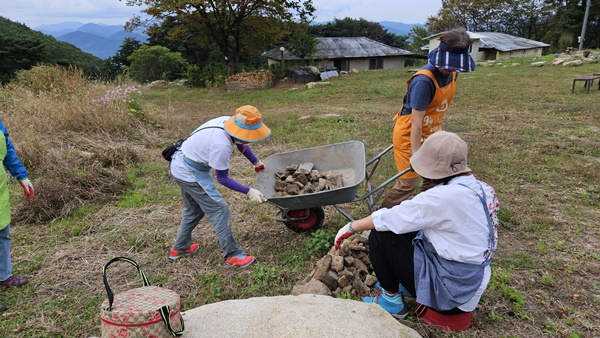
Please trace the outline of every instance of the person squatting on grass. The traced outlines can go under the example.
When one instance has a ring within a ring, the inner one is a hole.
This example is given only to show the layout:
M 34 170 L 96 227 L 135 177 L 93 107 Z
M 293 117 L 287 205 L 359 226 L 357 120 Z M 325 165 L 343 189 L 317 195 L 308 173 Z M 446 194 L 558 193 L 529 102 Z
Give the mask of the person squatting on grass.
M 391 208 L 381 208 L 365 218 L 348 223 L 337 232 L 334 248 L 339 249 L 343 240 L 349 237 L 356 231 L 371 230 L 368 240 L 370 258 L 379 282 L 375 285 L 377 296 L 362 298 L 365 302 L 376 303 L 396 318 L 404 318 L 410 312 L 403 298 L 416 296 L 415 315 L 424 322 L 445 329 L 460 331 L 469 329 L 473 313 L 491 278 L 491 260 L 497 245 L 497 235 L 499 203 L 492 187 L 474 177 L 467 165 L 467 145 L 458 135 L 444 131 L 438 131 L 426 139 L 421 147 L 410 159 L 411 167 L 425 180 L 429 180 L 433 187 Z
M 10 229 L 11 214 L 9 196 L 9 192 L 6 175 L 0 175 L 0 285 L 6 287 L 12 287 L 21 286 L 27 284 L 27 279 L 12 275 L 12 263 L 10 253 L 11 246 Z M 25 199 L 30 201 L 34 196 L 34 189 L 28 177 L 28 173 L 25 167 L 20 161 L 13 145 L 9 138 L 9 134 L 3 122 L 0 119 L 0 129 L 2 132 L 0 136 L 4 139 L 0 141 L 0 156 L 4 166 L 19 183 L 23 189 Z M 0 305 L 0 312 L 6 309 L 4 305 Z
M 234 240 L 230 222 L 230 208 L 216 188 L 210 169 L 214 169 L 217 182 L 230 189 L 247 195 L 250 200 L 259 204 L 266 201 L 264 195 L 257 190 L 243 185 L 229 177 L 230 160 L 235 147 L 253 164 L 256 174 L 264 169 L 264 164 L 253 153 L 248 143 L 259 142 L 269 137 L 272 131 L 263 123 L 261 114 L 254 106 L 246 105 L 238 108 L 233 116 L 223 116 L 208 121 L 196 129 L 183 143 L 178 151 L 174 153 L 169 167 L 175 181 L 180 186 L 183 203 L 182 217 L 176 240 L 170 251 L 170 259 L 176 259 L 196 253 L 200 245 L 192 242 L 192 232 L 206 214 L 215 231 L 224 256 L 228 264 L 244 268 L 253 263 L 256 258 L 245 253 Z
M 475 63 L 469 53 L 469 48 L 472 42 L 465 29 L 459 28 L 441 33 L 439 37 L 440 45 L 428 54 L 428 64 L 412 76 L 407 82 L 407 90 L 403 99 L 403 104 L 398 113 L 394 115 L 395 124 L 393 134 L 393 142 L 394 156 L 398 172 L 408 169 L 410 156 L 418 150 L 424 140 L 436 131 L 442 130 L 442 121 L 445 113 L 451 104 L 456 88 L 456 79 L 459 72 L 472 72 L 475 68 Z M 419 178 L 415 172 L 408 172 L 400 177 L 381 202 L 381 207 L 390 208 L 408 198 L 418 186 Z M 421 188 L 421 192 L 431 187 L 425 180 Z

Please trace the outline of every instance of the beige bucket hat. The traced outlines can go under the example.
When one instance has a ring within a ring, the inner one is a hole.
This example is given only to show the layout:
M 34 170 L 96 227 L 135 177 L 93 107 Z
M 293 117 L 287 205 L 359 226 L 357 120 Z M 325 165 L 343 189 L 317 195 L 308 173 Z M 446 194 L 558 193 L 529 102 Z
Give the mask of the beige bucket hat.
M 411 166 L 421 177 L 429 179 L 441 179 L 463 173 L 466 173 L 471 171 L 467 164 L 468 145 L 456 134 L 444 131 L 437 131 L 427 138 L 419 149 L 410 159 Z

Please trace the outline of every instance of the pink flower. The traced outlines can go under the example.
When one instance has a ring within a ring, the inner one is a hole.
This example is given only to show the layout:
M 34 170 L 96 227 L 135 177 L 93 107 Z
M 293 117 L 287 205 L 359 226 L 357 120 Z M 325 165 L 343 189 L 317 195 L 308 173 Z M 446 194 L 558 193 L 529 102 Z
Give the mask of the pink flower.
M 118 328 L 116 334 L 117 332 L 117 337 L 122 338 L 127 338 L 129 330 L 126 328 Z
M 155 312 L 151 320 L 156 320 L 161 319 L 161 315 L 160 312 Z

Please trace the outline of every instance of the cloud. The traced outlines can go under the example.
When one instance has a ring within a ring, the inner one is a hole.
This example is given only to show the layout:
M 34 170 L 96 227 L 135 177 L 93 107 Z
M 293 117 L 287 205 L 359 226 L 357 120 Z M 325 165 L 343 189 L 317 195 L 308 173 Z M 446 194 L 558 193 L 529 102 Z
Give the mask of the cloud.
M 348 17 L 356 19 L 363 18 L 370 21 L 393 21 L 407 23 L 424 23 L 429 16 L 435 15 L 442 6 L 442 0 L 370 0 L 313 0 L 313 4 L 317 8 L 316 13 L 316 22 L 321 22 L 330 21 L 335 18 L 342 19 Z
M 43 24 L 51 24 L 69 21 L 86 23 L 123 24 L 136 15 L 141 15 L 141 7 L 133 6 L 127 6 L 125 0 L 0 0 L 1 16 L 17 22 L 23 23 L 33 28 Z M 363 18 L 370 21 L 394 21 L 406 23 L 425 23 L 427 17 L 435 14 L 441 7 L 441 0 L 313 0 L 313 4 L 317 9 L 315 22 L 323 22 L 330 21 L 335 18 L 342 19 L 348 17 L 356 19 Z
M 42 24 L 49 24 L 67 21 L 73 21 L 87 23 L 89 22 L 111 24 L 123 24 L 134 16 L 140 14 L 140 7 L 127 6 L 124 1 L 112 0 L 0 0 L 0 8 L 3 8 L 2 16 L 10 20 L 26 24 L 30 27 L 34 28 Z

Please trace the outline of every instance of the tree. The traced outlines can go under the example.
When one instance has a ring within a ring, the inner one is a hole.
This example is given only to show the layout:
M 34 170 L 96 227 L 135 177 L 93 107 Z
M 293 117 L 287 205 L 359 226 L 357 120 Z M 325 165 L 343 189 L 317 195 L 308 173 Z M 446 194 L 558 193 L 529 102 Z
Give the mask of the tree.
M 135 38 L 127 37 L 120 46 L 120 48 L 115 55 L 110 58 L 112 62 L 122 67 L 126 67 L 130 65 L 130 61 L 127 58 L 131 55 L 142 46 L 141 42 Z
M 186 71 L 189 64 L 178 52 L 171 52 L 168 48 L 161 46 L 151 46 L 143 45 L 127 58 L 132 63 L 128 68 L 131 77 L 135 80 L 144 83 L 156 80 L 161 80 L 172 81 L 183 75 Z
M 555 41 L 570 37 L 570 46 L 578 46 L 579 42 L 578 37 L 581 35 L 587 0 L 546 0 L 545 2 L 554 9 L 557 18 L 555 26 L 554 37 Z M 600 0 L 592 0 L 589 12 L 583 48 L 600 48 Z
M 238 71 L 240 56 L 245 47 L 250 50 L 255 49 L 259 53 L 279 38 L 286 31 L 285 24 L 294 20 L 307 21 L 311 18 L 315 9 L 311 0 L 261 0 L 257 1 L 245 0 L 126 0 L 128 5 L 144 5 L 148 7 L 142 11 L 154 19 L 161 21 L 172 16 L 177 16 L 184 29 L 191 26 L 202 25 L 207 35 L 218 47 L 222 54 L 227 67 L 227 74 L 232 75 Z M 143 24 L 139 18 L 134 18 L 130 23 L 129 27 Z
M 398 48 L 407 48 L 407 36 L 399 36 L 389 32 L 378 23 L 376 22 L 369 21 L 363 18 L 357 20 L 352 18 L 347 17 L 343 19 L 335 19 L 331 22 L 325 24 L 313 25 L 308 29 L 308 33 L 316 36 L 325 37 L 365 37 Z
M 313 35 L 307 34 L 306 30 L 300 29 L 295 31 L 289 36 L 288 47 L 289 51 L 294 55 L 303 60 L 308 60 L 308 64 L 312 63 L 318 42 Z
M 578 44 L 577 37 L 581 34 L 582 26 L 587 0 L 442 0 L 442 7 L 435 16 L 429 17 L 426 24 L 430 32 L 436 33 L 457 27 L 463 27 L 470 31 L 477 32 L 499 32 L 549 43 L 560 50 L 567 46 L 574 46 Z M 584 44 L 588 48 L 600 48 L 600 0 L 592 0 Z
M 435 16 L 428 17 L 426 25 L 432 33 L 437 33 L 458 27 L 462 27 L 470 31 L 478 32 L 489 31 L 498 31 L 501 27 L 501 20 L 504 13 L 504 7 L 509 0 L 442 0 L 442 7 Z
M 108 67 L 107 74 L 109 78 L 113 78 L 117 75 L 122 73 L 131 63 L 128 59 L 132 54 L 142 46 L 141 42 L 137 39 L 128 37 L 129 38 L 125 38 L 119 49 L 115 55 L 107 59 Z
M 7 83 L 13 75 L 19 70 L 24 69 L 28 69 L 34 66 L 39 62 L 44 61 L 44 47 L 39 38 L 27 36 L 19 37 L 10 37 L 0 33 L 0 61 L 0 83 Z
M 40 63 L 51 65 L 59 65 L 67 67 L 72 66 L 80 68 L 89 76 L 97 76 L 103 64 L 103 60 L 88 53 L 83 52 L 71 44 L 64 42 L 58 41 L 53 37 L 31 29 L 25 25 L 0 17 L 0 81 L 7 82 L 17 70 L 28 69 Z
M 539 41 L 548 39 L 550 34 L 558 24 L 557 14 L 553 7 L 547 4 L 542 0 L 513 0 L 506 3 L 506 9 L 503 16 L 502 25 L 503 29 L 502 32 L 513 35 Z
M 210 59 L 211 54 L 220 54 L 218 46 L 209 38 L 209 34 L 204 27 L 200 23 L 184 25 L 182 20 L 177 14 L 166 18 L 159 24 L 151 26 L 148 31 L 149 38 L 147 44 L 150 45 L 158 45 L 166 47 L 175 52 L 180 52 L 185 59 L 192 64 L 201 65 Z M 220 55 L 220 60 L 225 59 Z
M 424 55 L 427 53 L 421 49 L 422 46 L 428 43 L 424 40 L 430 35 L 428 30 L 426 28 L 419 26 L 414 26 L 411 30 L 408 35 L 410 39 L 409 50 L 414 53 Z

